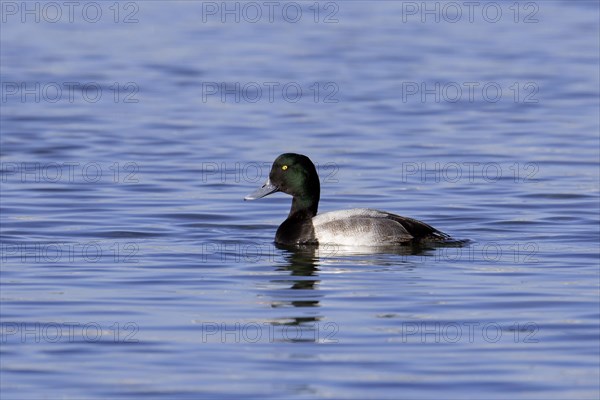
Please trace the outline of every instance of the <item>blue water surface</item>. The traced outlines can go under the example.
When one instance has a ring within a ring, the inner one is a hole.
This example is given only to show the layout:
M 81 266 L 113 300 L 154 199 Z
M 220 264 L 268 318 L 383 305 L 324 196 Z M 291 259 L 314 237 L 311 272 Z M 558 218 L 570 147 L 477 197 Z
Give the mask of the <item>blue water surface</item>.
M 232 2 L 162 1 L 65 3 L 1 2 L 1 193 L 0 394 L 2 399 L 205 398 L 351 398 L 596 399 L 600 396 L 599 299 L 599 7 L 596 1 L 479 2 L 471 9 L 461 2 L 350 1 L 346 2 Z M 246 204 L 241 199 L 265 181 L 272 161 L 282 152 L 306 153 L 318 166 L 321 179 L 321 212 L 356 207 L 376 208 L 423 220 L 456 238 L 471 240 L 467 246 L 379 251 L 323 246 L 317 249 L 279 249 L 273 243 L 274 233 L 289 211 L 290 197 L 280 194 Z

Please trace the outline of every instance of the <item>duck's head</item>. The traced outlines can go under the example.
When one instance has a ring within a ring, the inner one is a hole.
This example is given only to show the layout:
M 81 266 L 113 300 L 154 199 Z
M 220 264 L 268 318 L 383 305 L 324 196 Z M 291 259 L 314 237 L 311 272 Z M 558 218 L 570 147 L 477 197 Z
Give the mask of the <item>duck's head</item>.
M 290 216 L 299 211 L 308 211 L 312 216 L 316 215 L 320 193 L 320 185 L 318 175 L 315 166 L 309 158 L 300 154 L 290 153 L 286 153 L 279 156 L 274 162 L 270 171 L 269 176 L 265 184 L 254 192 L 246 196 L 243 200 L 256 200 L 276 192 L 283 192 L 293 196 L 292 208 L 290 212 Z

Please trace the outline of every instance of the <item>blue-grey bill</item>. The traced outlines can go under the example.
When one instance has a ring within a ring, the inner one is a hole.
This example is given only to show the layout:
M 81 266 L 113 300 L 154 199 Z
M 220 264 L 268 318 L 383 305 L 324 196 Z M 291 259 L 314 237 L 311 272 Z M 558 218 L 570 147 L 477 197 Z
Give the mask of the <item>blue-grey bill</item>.
M 264 185 L 252 193 L 244 197 L 244 200 L 256 200 L 278 191 L 279 189 L 278 187 L 271 184 L 270 179 L 267 179 L 267 180 Z

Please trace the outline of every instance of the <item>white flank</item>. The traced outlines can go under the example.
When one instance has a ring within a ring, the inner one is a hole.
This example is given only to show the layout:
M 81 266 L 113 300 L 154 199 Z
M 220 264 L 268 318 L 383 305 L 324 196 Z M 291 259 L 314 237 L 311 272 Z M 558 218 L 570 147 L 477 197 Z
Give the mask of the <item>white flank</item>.
M 335 244 L 347 246 L 379 246 L 389 244 L 396 244 L 401 241 L 408 241 L 413 238 L 404 228 L 400 223 L 388 218 L 388 214 L 374 209 L 351 209 L 349 210 L 335 211 L 317 215 L 312 220 L 317 240 L 322 244 Z

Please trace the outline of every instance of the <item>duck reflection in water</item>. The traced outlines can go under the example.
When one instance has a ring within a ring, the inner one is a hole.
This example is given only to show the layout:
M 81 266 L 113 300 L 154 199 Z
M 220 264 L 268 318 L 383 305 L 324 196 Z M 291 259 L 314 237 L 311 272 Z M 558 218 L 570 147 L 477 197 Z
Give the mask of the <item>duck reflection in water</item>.
M 278 267 L 276 271 L 288 271 L 290 276 L 270 280 L 279 287 L 284 283 L 288 289 L 278 290 L 276 294 L 277 298 L 271 298 L 271 308 L 288 308 L 292 307 L 295 312 L 287 312 L 285 316 L 281 316 L 269 322 L 282 330 L 280 337 L 283 341 L 298 342 L 333 340 L 335 334 L 339 328 L 335 322 L 330 320 L 320 312 L 321 304 L 325 297 L 324 293 L 318 290 L 321 283 L 320 271 L 324 268 L 335 267 L 339 262 L 348 263 L 348 257 L 352 257 L 357 266 L 370 265 L 380 267 L 390 267 L 399 266 L 406 267 L 411 269 L 415 267 L 414 262 L 388 256 L 392 253 L 403 256 L 426 255 L 434 251 L 434 247 L 419 246 L 391 247 L 382 253 L 382 248 L 351 248 L 335 245 L 309 246 L 293 246 L 275 245 L 278 249 L 282 250 L 286 263 Z

